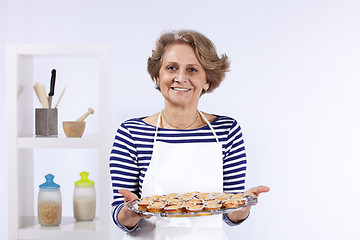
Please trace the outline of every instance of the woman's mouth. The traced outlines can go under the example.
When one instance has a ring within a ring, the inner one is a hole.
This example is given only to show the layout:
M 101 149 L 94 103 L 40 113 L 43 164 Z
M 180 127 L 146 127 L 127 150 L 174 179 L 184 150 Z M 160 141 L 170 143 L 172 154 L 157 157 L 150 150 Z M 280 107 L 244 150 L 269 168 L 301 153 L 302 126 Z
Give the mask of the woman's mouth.
M 192 89 L 184 88 L 180 88 L 172 87 L 170 88 L 174 91 L 181 92 L 187 92 L 191 90 Z

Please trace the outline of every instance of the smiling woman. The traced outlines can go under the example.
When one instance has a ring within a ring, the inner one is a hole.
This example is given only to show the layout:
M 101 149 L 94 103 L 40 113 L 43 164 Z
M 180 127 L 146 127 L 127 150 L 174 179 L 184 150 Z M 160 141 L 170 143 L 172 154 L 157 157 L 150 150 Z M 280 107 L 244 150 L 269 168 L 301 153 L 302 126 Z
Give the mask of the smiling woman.
M 222 231 L 222 221 L 231 226 L 238 225 L 249 216 L 250 206 L 228 214 L 209 216 L 199 219 L 184 218 L 168 220 L 153 218 L 131 211 L 124 205 L 141 197 L 198 191 L 203 192 L 217 192 L 236 193 L 243 192 L 245 188 L 246 155 L 241 129 L 236 120 L 230 117 L 203 113 L 197 109 L 201 95 L 212 91 L 218 87 L 229 68 L 229 62 L 226 55 L 218 56 L 213 43 L 206 36 L 194 31 L 180 31 L 162 34 L 157 42 L 156 48 L 148 61 L 148 71 L 151 77 L 156 83 L 156 88 L 161 91 L 165 105 L 163 110 L 151 116 L 127 120 L 118 128 L 110 158 L 110 171 L 112 180 L 114 197 L 113 204 L 113 219 L 116 225 L 127 232 L 125 239 L 226 239 Z M 257 187 L 249 189 L 246 194 L 256 197 L 263 192 L 269 191 L 268 187 Z
M 196 128 L 206 125 L 206 121 L 198 116 L 197 108 L 200 97 L 202 94 L 211 92 L 218 87 L 225 77 L 225 73 L 229 70 L 230 63 L 227 56 L 224 54 L 219 57 L 212 41 L 202 34 L 195 31 L 187 30 L 180 30 L 182 31 L 164 33 L 157 41 L 156 46 L 148 60 L 148 71 L 151 77 L 156 83 L 156 88 L 160 90 L 165 100 L 165 106 L 160 123 L 160 127 L 167 128 L 183 129 Z M 155 126 L 158 115 L 156 114 L 144 119 L 145 122 Z M 205 113 L 206 118 L 210 121 L 214 121 L 215 117 Z
M 148 60 L 148 71 L 151 77 L 155 81 L 157 81 L 160 68 L 163 63 L 162 58 L 164 54 L 168 47 L 174 44 L 179 44 L 183 43 L 192 48 L 197 59 L 206 72 L 207 81 L 210 85 L 207 92 L 211 92 L 220 85 L 221 81 L 225 78 L 225 74 L 229 69 L 230 63 L 227 56 L 224 54 L 219 57 L 216 51 L 216 49 L 212 41 L 202 34 L 194 31 L 184 30 L 176 32 L 169 32 L 161 35 L 157 42 L 156 47 L 152 55 Z
M 162 59 L 162 65 L 158 74 L 157 83 L 165 100 L 165 105 L 170 104 L 176 106 L 192 108 L 197 108 L 198 103 L 201 93 L 209 88 L 209 84 L 206 79 L 206 74 L 204 69 L 198 61 L 193 50 L 189 45 L 183 44 L 172 44 L 167 49 Z

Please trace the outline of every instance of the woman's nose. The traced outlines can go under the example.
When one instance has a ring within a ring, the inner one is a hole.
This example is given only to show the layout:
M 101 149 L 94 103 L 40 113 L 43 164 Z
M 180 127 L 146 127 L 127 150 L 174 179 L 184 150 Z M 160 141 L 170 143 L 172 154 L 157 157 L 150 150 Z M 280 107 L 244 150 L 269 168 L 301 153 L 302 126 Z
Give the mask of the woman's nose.
M 174 81 L 180 83 L 184 83 L 189 81 L 188 78 L 184 72 L 180 72 L 175 76 Z

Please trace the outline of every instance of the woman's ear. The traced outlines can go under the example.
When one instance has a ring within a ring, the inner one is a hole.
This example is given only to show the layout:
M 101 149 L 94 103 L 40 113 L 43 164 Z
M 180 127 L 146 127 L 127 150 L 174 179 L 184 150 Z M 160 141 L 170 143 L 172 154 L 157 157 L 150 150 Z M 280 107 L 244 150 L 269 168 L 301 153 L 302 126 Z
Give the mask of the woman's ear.
M 157 89 L 161 91 L 160 88 L 160 80 L 158 76 L 156 79 L 156 89 Z
M 204 86 L 203 90 L 205 91 L 203 92 L 207 92 L 210 86 L 211 85 L 207 82 Z

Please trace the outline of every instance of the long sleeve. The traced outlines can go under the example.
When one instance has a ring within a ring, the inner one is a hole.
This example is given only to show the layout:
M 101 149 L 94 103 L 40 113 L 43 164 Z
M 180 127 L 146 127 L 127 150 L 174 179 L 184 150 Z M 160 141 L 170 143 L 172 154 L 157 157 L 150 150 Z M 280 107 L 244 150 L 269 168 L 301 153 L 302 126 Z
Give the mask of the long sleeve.
M 117 217 L 119 212 L 124 205 L 124 200 L 123 196 L 118 193 L 119 188 L 127 189 L 132 192 L 138 195 L 139 189 L 139 169 L 137 163 L 137 156 L 135 144 L 129 132 L 125 127 L 123 123 L 117 131 L 111 152 L 110 159 L 110 172 L 112 183 L 113 192 L 112 213 L 112 217 L 115 224 L 128 233 L 129 230 L 124 226 L 119 223 Z
M 235 120 L 230 130 L 226 142 L 224 159 L 223 160 L 224 187 L 224 192 L 234 193 L 243 192 L 245 189 L 246 163 L 247 164 L 243 135 L 240 127 Z M 225 213 L 223 217 L 224 222 L 230 226 L 236 226 L 242 223 L 234 223 L 230 221 L 230 220 Z

